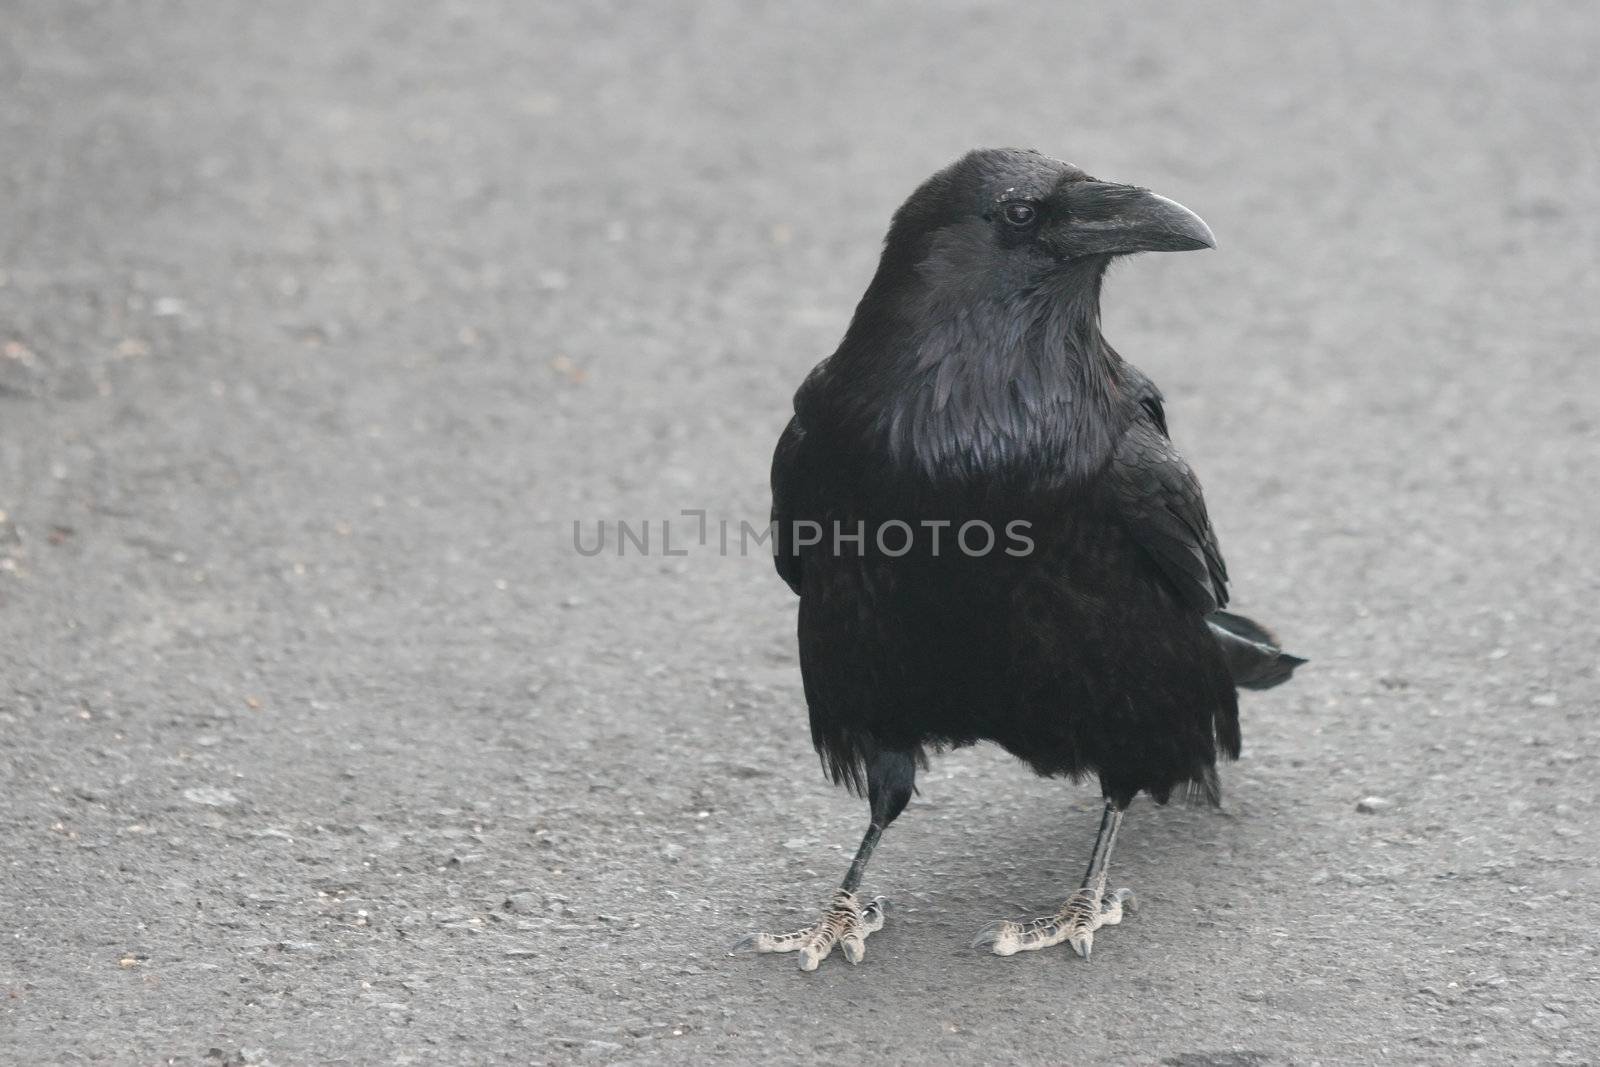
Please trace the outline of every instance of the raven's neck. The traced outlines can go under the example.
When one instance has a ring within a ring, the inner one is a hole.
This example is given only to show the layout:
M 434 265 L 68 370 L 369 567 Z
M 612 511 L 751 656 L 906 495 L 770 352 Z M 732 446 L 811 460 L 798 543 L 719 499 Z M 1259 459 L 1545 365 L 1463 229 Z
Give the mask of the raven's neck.
M 866 299 L 829 371 L 842 389 L 834 396 L 855 413 L 856 433 L 865 433 L 863 444 L 883 452 L 894 468 L 939 484 L 1030 487 L 1047 492 L 1085 483 L 1104 467 L 1123 428 L 1119 399 L 1120 359 L 1099 331 L 1101 262 L 1063 271 L 1024 291 L 941 307 L 923 294 L 907 293 L 870 307 Z

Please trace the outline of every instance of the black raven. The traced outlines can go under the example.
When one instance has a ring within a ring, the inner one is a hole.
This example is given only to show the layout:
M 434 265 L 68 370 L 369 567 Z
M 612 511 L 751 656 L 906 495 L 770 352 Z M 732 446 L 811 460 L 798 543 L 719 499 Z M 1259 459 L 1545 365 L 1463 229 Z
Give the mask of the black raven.
M 1100 330 L 1101 278 L 1117 255 L 1215 247 L 1209 227 L 1187 208 L 1141 188 L 1096 180 L 1077 167 L 1028 150 L 978 150 L 926 180 L 894 215 L 878 269 L 835 353 L 815 368 L 798 391 L 771 470 L 777 571 L 799 596 L 799 652 L 813 741 L 832 779 L 869 798 L 871 823 L 830 908 L 815 925 L 791 934 L 747 936 L 735 949 L 798 953 L 801 969 L 813 970 L 837 943 L 851 963 L 863 958 L 865 937 L 882 926 L 885 901 L 855 896 L 879 835 L 905 808 L 927 751 L 993 740 L 1044 776 L 1098 777 L 1106 805 L 1083 884 L 1053 917 L 992 924 L 974 942 L 1002 956 L 1068 941 L 1087 958 L 1096 928 L 1119 922 L 1130 892 L 1106 889 L 1109 858 L 1124 809 L 1141 790 L 1163 804 L 1177 791 L 1217 803 L 1216 755 L 1239 756 L 1237 687 L 1266 688 L 1282 683 L 1300 663 L 1257 623 L 1225 611 L 1227 575 L 1196 478 L 1169 440 L 1161 392 L 1107 343 Z

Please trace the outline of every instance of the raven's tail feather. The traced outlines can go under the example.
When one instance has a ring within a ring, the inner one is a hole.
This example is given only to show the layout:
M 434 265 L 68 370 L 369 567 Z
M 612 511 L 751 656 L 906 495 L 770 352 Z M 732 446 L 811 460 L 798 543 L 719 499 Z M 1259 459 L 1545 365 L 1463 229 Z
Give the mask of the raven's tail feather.
M 1288 680 L 1296 668 L 1308 661 L 1283 651 L 1280 647 L 1276 637 L 1263 627 L 1248 618 L 1225 611 L 1214 611 L 1207 616 L 1208 625 L 1221 647 L 1231 675 L 1237 686 L 1252 689 L 1272 688 Z
M 1194 807 L 1208 806 L 1215 809 L 1221 806 L 1221 786 L 1219 776 L 1215 766 L 1209 766 L 1197 777 L 1181 784 L 1175 789 L 1175 793 L 1185 806 Z

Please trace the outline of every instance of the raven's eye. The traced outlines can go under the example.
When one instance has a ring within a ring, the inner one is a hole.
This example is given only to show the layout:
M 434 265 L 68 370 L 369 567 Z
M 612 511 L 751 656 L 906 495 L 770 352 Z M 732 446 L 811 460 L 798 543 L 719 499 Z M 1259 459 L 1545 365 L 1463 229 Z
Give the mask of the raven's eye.
M 1022 201 L 1013 201 L 1006 204 L 1003 209 L 1003 215 L 1007 223 L 1016 227 L 1025 227 L 1031 225 L 1035 220 L 1037 212 L 1032 204 Z

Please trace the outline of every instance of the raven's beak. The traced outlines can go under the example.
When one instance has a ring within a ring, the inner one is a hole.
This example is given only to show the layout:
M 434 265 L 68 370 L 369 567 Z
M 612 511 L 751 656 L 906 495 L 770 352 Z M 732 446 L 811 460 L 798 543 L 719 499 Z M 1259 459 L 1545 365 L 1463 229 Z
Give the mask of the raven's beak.
M 1192 211 L 1169 199 L 1138 187 L 1100 182 L 1074 182 L 1063 190 L 1067 215 L 1058 235 L 1058 245 L 1068 257 L 1101 254 L 1119 254 L 1146 251 L 1182 251 L 1216 247 L 1214 238 L 1207 224 Z

